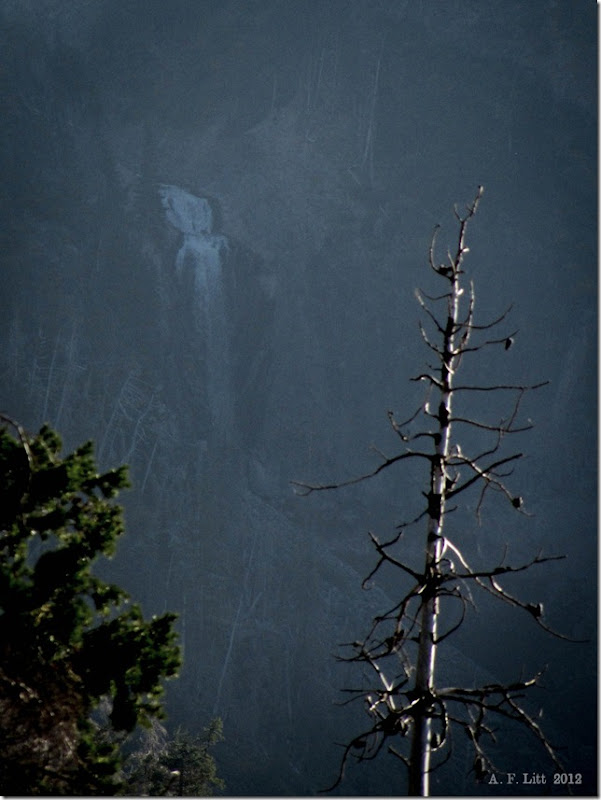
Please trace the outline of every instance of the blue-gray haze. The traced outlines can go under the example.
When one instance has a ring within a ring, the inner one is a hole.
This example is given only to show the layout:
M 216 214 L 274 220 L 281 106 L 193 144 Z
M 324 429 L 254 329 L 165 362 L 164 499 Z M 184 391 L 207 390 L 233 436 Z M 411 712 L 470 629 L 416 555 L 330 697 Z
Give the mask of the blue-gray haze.
M 370 444 L 390 453 L 397 447 L 385 411 L 408 417 L 422 400 L 420 387 L 407 379 L 423 369 L 429 355 L 419 336 L 414 287 L 433 288 L 426 259 L 433 226 L 440 221 L 442 253 L 454 234 L 452 205 L 471 201 L 479 183 L 487 190 L 469 234 L 467 267 L 475 280 L 480 320 L 490 319 L 514 303 L 508 327 L 519 330 L 514 348 L 474 357 L 468 366 L 471 380 L 551 383 L 523 405 L 536 428 L 515 442 L 528 456 L 509 480 L 534 516 L 525 519 L 495 497 L 478 527 L 472 497 L 448 530 L 481 563 L 497 563 L 507 542 L 513 563 L 543 552 L 569 556 L 510 583 L 530 602 L 541 600 L 552 625 L 590 644 L 568 644 L 544 635 L 521 612 L 485 603 L 440 657 L 442 681 L 505 680 L 546 665 L 543 721 L 570 772 L 584 774 L 583 790 L 592 793 L 596 771 L 596 162 L 596 7 L 592 0 L 327 0 L 94 0 L 4 0 L 0 6 L 2 69 L 2 181 L 1 408 L 34 430 L 46 419 L 63 434 L 67 447 L 93 437 L 103 469 L 129 462 L 135 487 L 125 496 L 128 532 L 108 573 L 141 600 L 148 613 L 177 610 L 185 657 L 184 673 L 168 690 L 170 722 L 199 730 L 217 713 L 224 721 L 226 739 L 216 753 L 230 795 L 312 795 L 335 779 L 341 743 L 364 724 L 362 709 L 336 707 L 340 688 L 360 678 L 334 661 L 338 643 L 355 639 L 400 591 L 391 574 L 364 593 L 360 581 L 374 564 L 366 531 L 386 536 L 419 508 L 425 475 L 402 466 L 367 484 L 301 499 L 291 491 L 290 479 L 327 481 L 355 476 L 378 463 Z M 351 769 L 341 791 L 348 795 L 401 794 L 407 789 L 401 763 L 387 758 Z M 446 794 L 500 793 L 475 784 L 464 742 L 457 739 L 455 758 L 433 778 L 433 791 Z M 547 769 L 537 749 L 520 734 L 500 743 L 497 761 L 504 770 Z M 498 420 L 504 409 L 487 398 L 482 414 Z M 424 533 L 415 529 L 406 547 L 417 554 Z

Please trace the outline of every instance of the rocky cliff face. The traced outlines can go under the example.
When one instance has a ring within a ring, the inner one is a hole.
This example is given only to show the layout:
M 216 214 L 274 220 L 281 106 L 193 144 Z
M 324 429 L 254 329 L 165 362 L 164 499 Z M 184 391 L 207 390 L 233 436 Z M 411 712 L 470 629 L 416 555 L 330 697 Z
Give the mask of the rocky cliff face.
M 573 634 L 582 635 L 581 614 L 562 611 L 592 607 L 592 560 L 595 460 L 586 444 L 594 418 L 594 186 L 588 175 L 594 152 L 593 88 L 577 51 L 585 29 L 554 4 L 528 11 L 519 3 L 488 10 L 397 2 L 251 3 L 73 3 L 49 0 L 43 4 L 6 3 L 2 12 L 6 61 L 4 167 L 3 407 L 32 428 L 49 419 L 72 445 L 93 437 L 103 467 L 129 462 L 135 487 L 126 498 L 128 534 L 110 572 L 152 611 L 178 610 L 186 667 L 169 694 L 172 720 L 200 729 L 212 713 L 223 716 L 226 736 L 219 760 L 231 794 L 311 794 L 330 782 L 337 768 L 338 748 L 362 712 L 332 707 L 340 686 L 359 680 L 332 660 L 339 642 L 352 640 L 395 593 L 392 583 L 362 594 L 359 585 L 371 562 L 365 530 L 388 531 L 418 505 L 423 476 L 395 474 L 338 494 L 300 499 L 289 489 L 291 478 L 323 480 L 359 474 L 374 464 L 368 445 L 394 448 L 385 410 L 411 413 L 423 398 L 408 378 L 424 364 L 412 289 L 423 282 L 433 223 L 443 222 L 450 236 L 452 202 L 470 201 L 479 182 L 488 188 L 470 245 L 482 317 L 491 318 L 516 299 L 515 325 L 523 335 L 501 369 L 515 381 L 550 377 L 559 387 L 526 410 L 540 426 L 523 446 L 534 455 L 518 481 L 537 517 L 507 532 L 502 510 L 494 508 L 484 530 L 467 514 L 460 522 L 469 545 L 483 555 L 514 538 L 516 557 L 538 547 L 571 554 L 571 567 L 532 587 Z M 470 675 L 504 673 L 513 664 L 555 661 L 560 713 L 549 724 L 586 748 L 585 696 L 592 686 L 593 654 L 576 686 L 566 681 L 571 657 L 500 616 L 486 617 L 446 660 Z M 343 791 L 353 794 L 402 793 L 404 782 L 388 764 L 356 771 Z M 437 785 L 449 794 L 471 792 L 467 771 L 458 767 Z M 473 373 L 494 380 L 500 367 L 484 362 Z M 504 642 L 515 633 L 519 655 L 512 659 Z

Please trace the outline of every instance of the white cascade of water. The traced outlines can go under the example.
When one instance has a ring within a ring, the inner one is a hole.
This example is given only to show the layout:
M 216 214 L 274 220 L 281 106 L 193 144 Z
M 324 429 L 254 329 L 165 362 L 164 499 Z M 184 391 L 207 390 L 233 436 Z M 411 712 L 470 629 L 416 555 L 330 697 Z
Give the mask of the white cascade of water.
M 206 198 L 198 197 L 176 186 L 162 184 L 158 189 L 168 222 L 183 234 L 183 240 L 175 260 L 176 276 L 182 278 L 186 270 L 191 269 L 193 273 L 195 320 L 198 331 L 205 342 L 206 394 L 212 417 L 213 431 L 221 439 L 229 437 L 232 431 L 233 415 L 233 398 L 231 388 L 229 329 L 223 275 L 223 258 L 229 247 L 226 236 L 213 233 L 213 215 L 210 203 Z

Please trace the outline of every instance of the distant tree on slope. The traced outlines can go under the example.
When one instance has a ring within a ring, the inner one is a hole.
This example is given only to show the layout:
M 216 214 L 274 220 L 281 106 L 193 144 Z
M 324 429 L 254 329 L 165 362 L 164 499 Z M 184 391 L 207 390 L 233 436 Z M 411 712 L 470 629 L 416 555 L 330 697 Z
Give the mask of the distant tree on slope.
M 0 415 L 0 682 L 0 789 L 3 794 L 30 795 L 70 795 L 115 794 L 119 788 L 120 744 L 131 730 L 162 714 L 163 679 L 176 675 L 181 662 L 171 613 L 145 621 L 140 609 L 123 590 L 94 576 L 91 569 L 99 556 L 111 556 L 123 531 L 122 509 L 112 501 L 121 489 L 128 485 L 126 467 L 98 475 L 91 442 L 62 458 L 60 437 L 46 425 L 33 437 L 10 419 Z M 102 724 L 101 707 L 109 709 Z
M 138 796 L 175 796 L 179 797 L 194 796 L 211 796 L 214 789 L 224 789 L 224 782 L 218 777 L 215 759 L 209 751 L 216 744 L 223 739 L 221 719 L 215 718 L 201 736 L 196 736 L 178 727 L 173 737 L 169 737 L 165 728 L 156 719 L 150 728 L 141 732 L 137 747 L 126 761 L 124 771 L 125 776 L 126 794 Z
M 506 684 L 496 683 L 473 687 L 441 686 L 437 674 L 437 654 L 444 641 L 462 626 L 475 590 L 481 590 L 528 615 L 538 626 L 556 635 L 545 622 L 542 604 L 523 601 L 509 592 L 503 578 L 557 558 L 538 554 L 526 562 L 514 564 L 506 560 L 484 568 L 474 567 L 449 530 L 456 501 L 476 491 L 476 513 L 478 518 L 486 496 L 497 492 L 514 513 L 525 514 L 522 498 L 506 482 L 523 453 L 505 449 L 509 437 L 532 427 L 517 420 L 523 395 L 545 384 L 522 385 L 499 383 L 488 385 L 459 382 L 460 368 L 465 360 L 487 348 L 509 350 L 516 332 L 494 333 L 509 313 L 481 325 L 474 318 L 474 283 L 465 284 L 466 231 L 481 199 L 482 187 L 463 215 L 455 211 L 458 228 L 457 244 L 444 263 L 436 262 L 434 233 L 428 263 L 442 290 L 430 295 L 418 290 L 415 295 L 427 321 L 419 330 L 435 364 L 412 379 L 425 385 L 425 401 L 402 423 L 389 411 L 390 425 L 401 443 L 401 452 L 383 459 L 372 472 L 350 480 L 322 485 L 294 481 L 300 493 L 340 488 L 370 478 L 400 462 L 422 462 L 429 472 L 421 510 L 412 520 L 399 524 L 395 535 L 385 542 L 369 533 L 378 560 L 362 585 L 366 586 L 385 564 L 397 572 L 406 586 L 393 606 L 374 619 L 365 637 L 350 644 L 352 654 L 339 659 L 360 664 L 374 682 L 362 688 L 345 690 L 352 700 L 362 700 L 372 722 L 369 727 L 345 746 L 339 776 L 332 789 L 340 783 L 348 759 L 373 760 L 385 748 L 408 768 L 409 795 L 428 796 L 430 772 L 452 755 L 451 731 L 459 727 L 467 737 L 473 748 L 472 771 L 478 781 L 503 773 L 494 765 L 489 748 L 495 741 L 494 719 L 518 723 L 532 734 L 558 769 L 561 765 L 537 721 L 522 705 L 522 696 L 539 682 L 541 673 Z M 407 530 L 420 523 L 426 526 L 421 562 L 409 562 L 402 539 Z M 487 399 L 496 393 L 510 398 L 507 413 L 500 419 L 493 419 Z M 455 431 L 468 429 L 482 437 L 474 452 L 467 452 Z M 477 418 L 466 410 L 465 397 L 475 398 L 483 417 Z

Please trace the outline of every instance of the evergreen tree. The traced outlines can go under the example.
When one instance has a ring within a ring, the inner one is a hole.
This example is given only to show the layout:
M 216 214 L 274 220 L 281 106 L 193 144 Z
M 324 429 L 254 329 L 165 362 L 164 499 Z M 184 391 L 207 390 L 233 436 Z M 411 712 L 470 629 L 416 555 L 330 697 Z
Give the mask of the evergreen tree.
M 174 736 L 170 739 L 165 728 L 154 720 L 152 727 L 142 732 L 138 748 L 127 760 L 125 767 L 127 794 L 142 796 L 212 796 L 214 788 L 223 789 L 225 784 L 217 775 L 216 762 L 209 749 L 223 739 L 221 719 L 215 718 L 199 737 L 181 728 L 177 729 Z
M 167 614 L 145 621 L 139 606 L 132 603 L 126 592 L 92 574 L 98 557 L 111 556 L 124 529 L 121 508 L 113 499 L 128 483 L 126 467 L 98 474 L 91 442 L 61 458 L 61 439 L 46 425 L 33 437 L 4 415 L 0 435 L 0 789 L 3 794 L 35 795 L 114 794 L 119 785 L 120 743 L 138 724 L 146 725 L 162 712 L 163 679 L 176 675 L 181 661 L 173 626 L 175 615 Z M 101 705 L 109 708 L 104 727 L 99 723 Z

